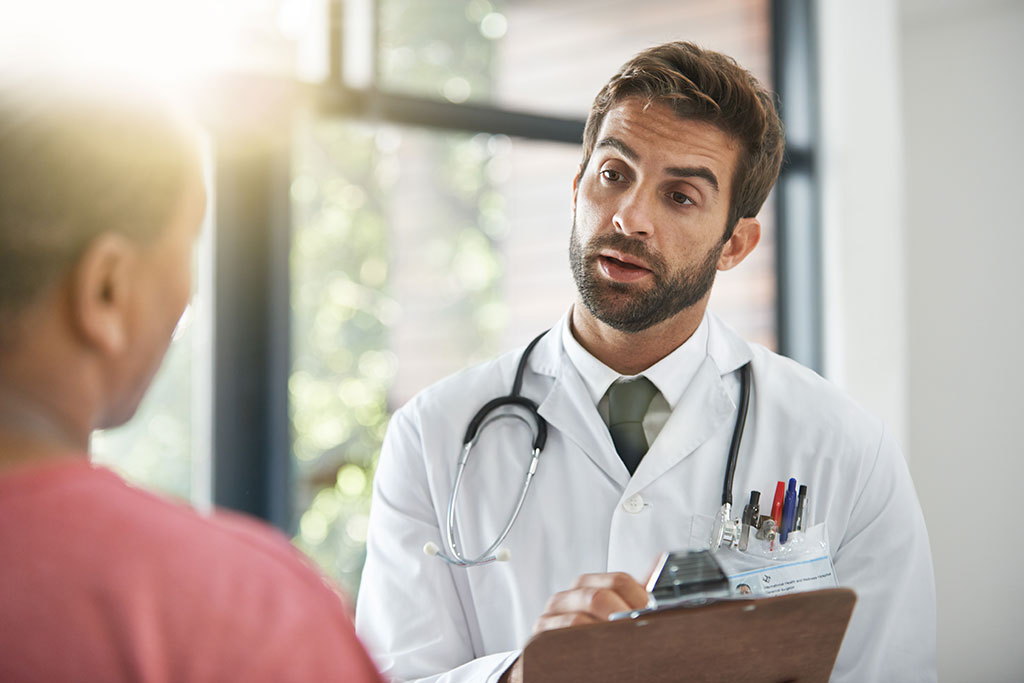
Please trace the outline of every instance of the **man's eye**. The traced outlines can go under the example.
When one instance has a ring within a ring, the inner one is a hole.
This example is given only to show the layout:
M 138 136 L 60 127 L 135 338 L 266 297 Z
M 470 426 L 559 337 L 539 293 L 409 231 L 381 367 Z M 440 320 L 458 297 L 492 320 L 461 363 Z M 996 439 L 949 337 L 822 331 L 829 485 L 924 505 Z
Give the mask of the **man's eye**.
M 676 203 L 681 205 L 694 204 L 694 202 L 686 195 L 680 192 L 670 192 L 669 195 L 672 201 Z
M 617 171 L 610 169 L 606 169 L 600 172 L 604 179 L 614 182 L 616 182 L 622 179 L 622 175 Z

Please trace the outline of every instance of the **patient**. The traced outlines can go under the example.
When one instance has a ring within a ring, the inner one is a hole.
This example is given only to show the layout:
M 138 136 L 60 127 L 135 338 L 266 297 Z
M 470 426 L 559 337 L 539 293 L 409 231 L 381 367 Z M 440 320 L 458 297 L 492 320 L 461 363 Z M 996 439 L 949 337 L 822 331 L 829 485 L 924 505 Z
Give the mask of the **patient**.
M 132 416 L 162 359 L 190 293 L 191 251 L 206 208 L 194 134 L 155 98 L 129 97 L 135 90 L 35 78 L 21 79 L 0 75 L 0 641 L 0 681 L 379 681 L 377 673 L 355 637 L 343 601 L 281 535 L 253 520 L 223 512 L 208 519 L 128 485 L 112 473 L 90 463 L 87 450 L 92 430 L 120 425 Z

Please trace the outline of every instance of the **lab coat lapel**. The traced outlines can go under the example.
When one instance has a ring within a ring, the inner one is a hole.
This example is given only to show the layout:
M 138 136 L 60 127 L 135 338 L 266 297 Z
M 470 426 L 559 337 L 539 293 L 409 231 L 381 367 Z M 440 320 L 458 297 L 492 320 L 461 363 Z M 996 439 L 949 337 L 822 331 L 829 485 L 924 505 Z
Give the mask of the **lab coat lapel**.
M 704 361 L 631 479 L 624 495 L 628 496 L 641 490 L 693 452 L 719 429 L 733 413 L 735 404 L 726 391 L 719 367 L 709 355 Z
M 570 367 L 560 375 L 551 392 L 540 407 L 540 413 L 546 420 L 580 448 L 590 460 L 605 472 L 608 476 L 624 489 L 629 479 L 629 475 L 616 452 L 607 427 L 601 419 L 596 407 L 589 401 L 589 394 L 575 370 Z
M 535 350 L 536 360 L 530 364 L 531 369 L 540 374 L 552 375 L 555 380 L 549 392 L 539 406 L 539 413 L 547 422 L 583 451 L 589 459 L 622 488 L 626 487 L 629 480 L 629 474 L 618 457 L 606 425 L 602 421 L 595 405 L 591 403 L 588 390 L 578 372 L 564 353 L 559 335 L 549 334 Z

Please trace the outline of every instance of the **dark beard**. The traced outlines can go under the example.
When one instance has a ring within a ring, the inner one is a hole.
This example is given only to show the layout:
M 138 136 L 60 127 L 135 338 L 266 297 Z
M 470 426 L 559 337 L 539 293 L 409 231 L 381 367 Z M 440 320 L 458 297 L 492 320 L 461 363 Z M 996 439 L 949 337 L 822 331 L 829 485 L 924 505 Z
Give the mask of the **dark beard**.
M 694 305 L 705 296 L 713 284 L 717 270 L 717 265 L 724 243 L 712 248 L 703 261 L 694 268 L 682 271 L 670 278 L 667 264 L 661 256 L 650 251 L 645 243 L 617 232 L 591 240 L 585 251 L 579 241 L 574 220 L 569 249 L 569 257 L 574 279 L 584 305 L 599 320 L 619 331 L 630 333 L 641 332 L 665 320 Z M 607 281 L 598 275 L 597 254 L 604 248 L 612 248 L 645 261 L 652 273 L 654 284 L 648 291 L 636 292 L 632 284 Z

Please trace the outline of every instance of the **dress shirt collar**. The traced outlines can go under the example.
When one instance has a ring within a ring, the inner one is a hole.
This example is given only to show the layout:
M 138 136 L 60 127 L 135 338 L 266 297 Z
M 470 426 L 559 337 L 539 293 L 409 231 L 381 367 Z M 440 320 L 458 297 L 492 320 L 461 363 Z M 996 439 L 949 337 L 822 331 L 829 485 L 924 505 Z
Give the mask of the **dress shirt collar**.
M 708 317 L 706 313 L 696 331 L 691 337 L 665 357 L 641 373 L 653 383 L 673 410 L 708 354 Z M 584 381 L 593 401 L 597 405 L 612 383 L 622 376 L 593 356 L 576 340 L 571 329 L 572 310 L 565 316 L 561 331 L 563 347 L 570 360 Z

